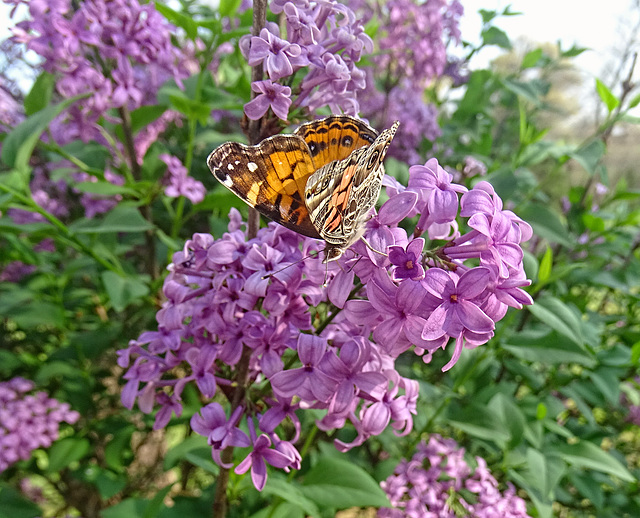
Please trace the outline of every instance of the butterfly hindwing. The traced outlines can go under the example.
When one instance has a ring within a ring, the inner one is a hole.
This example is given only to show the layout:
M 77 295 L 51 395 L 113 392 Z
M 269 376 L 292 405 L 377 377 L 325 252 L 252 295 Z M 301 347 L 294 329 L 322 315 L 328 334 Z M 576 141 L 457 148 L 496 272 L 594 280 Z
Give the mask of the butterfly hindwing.
M 225 143 L 212 152 L 208 159 L 208 165 L 213 175 L 236 195 L 267 217 L 301 234 L 315 238 L 320 237 L 310 218 L 304 200 L 304 192 L 307 180 L 315 169 L 308 147 L 302 139 L 295 135 L 276 135 L 265 140 L 257 146 L 248 146 L 233 142 Z
M 307 182 L 305 199 L 312 222 L 326 242 L 338 249 L 345 249 L 359 239 L 363 230 L 363 220 L 378 199 L 384 173 L 383 162 L 388 148 L 397 130 L 398 122 L 386 130 L 374 141 L 373 145 L 355 150 L 346 159 L 329 163 L 313 173 Z
M 303 138 L 308 145 L 315 167 L 319 168 L 333 161 L 346 159 L 354 150 L 373 144 L 379 133 L 362 121 L 346 115 L 337 115 L 318 120 L 312 121 L 301 125 L 294 134 Z

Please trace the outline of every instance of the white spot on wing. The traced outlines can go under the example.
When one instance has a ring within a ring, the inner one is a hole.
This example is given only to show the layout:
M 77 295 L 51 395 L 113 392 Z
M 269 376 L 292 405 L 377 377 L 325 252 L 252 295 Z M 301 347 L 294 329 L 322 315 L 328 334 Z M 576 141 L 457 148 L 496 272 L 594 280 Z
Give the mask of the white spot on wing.
M 226 176 L 222 183 L 229 188 L 230 188 L 233 186 L 233 182 L 231 178 L 228 176 Z
M 247 165 L 249 171 L 253 173 L 254 172 L 258 169 L 258 165 L 254 162 L 249 162 Z
M 234 166 L 232 164 L 228 164 L 228 169 L 230 170 L 234 170 Z
M 237 160 L 234 162 L 236 166 L 237 165 L 241 163 L 239 162 L 241 161 Z

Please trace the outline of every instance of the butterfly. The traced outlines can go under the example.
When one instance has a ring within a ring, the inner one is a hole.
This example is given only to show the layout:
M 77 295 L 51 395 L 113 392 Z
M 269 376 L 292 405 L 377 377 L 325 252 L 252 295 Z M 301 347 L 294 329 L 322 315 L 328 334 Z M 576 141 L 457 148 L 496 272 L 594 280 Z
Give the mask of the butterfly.
M 223 143 L 210 154 L 207 161 L 212 174 L 226 187 L 265 216 L 300 234 L 325 241 L 324 262 L 336 260 L 363 235 L 365 218 L 378 199 L 384 174 L 383 160 L 398 128 L 399 121 L 380 134 L 361 120 L 345 115 L 336 115 L 302 124 L 291 134 L 281 134 L 267 138 L 258 145 L 249 146 L 234 142 Z

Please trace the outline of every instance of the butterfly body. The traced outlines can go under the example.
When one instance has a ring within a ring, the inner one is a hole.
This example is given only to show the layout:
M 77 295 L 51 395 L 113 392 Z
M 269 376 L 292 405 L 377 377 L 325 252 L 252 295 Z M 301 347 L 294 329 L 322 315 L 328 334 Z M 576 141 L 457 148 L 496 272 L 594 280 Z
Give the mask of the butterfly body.
M 377 200 L 384 174 L 383 159 L 397 129 L 398 122 L 380 135 L 363 122 L 352 117 L 341 115 L 304 123 L 292 135 L 277 135 L 266 139 L 257 146 L 249 146 L 232 142 L 224 143 L 209 155 L 208 164 L 213 175 L 223 184 L 247 203 L 269 218 L 303 235 L 326 241 L 325 262 L 339 258 L 347 248 L 360 239 L 364 231 L 364 219 Z

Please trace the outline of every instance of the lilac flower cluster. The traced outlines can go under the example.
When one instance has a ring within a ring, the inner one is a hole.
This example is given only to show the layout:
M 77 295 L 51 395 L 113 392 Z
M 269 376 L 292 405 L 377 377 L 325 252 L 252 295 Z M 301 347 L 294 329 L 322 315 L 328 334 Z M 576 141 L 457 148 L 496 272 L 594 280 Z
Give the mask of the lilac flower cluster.
M 373 43 L 352 10 L 334 0 L 311 1 L 307 0 L 284 1 L 274 0 L 270 3 L 272 12 L 281 15 L 286 21 L 286 39 L 282 38 L 278 24 L 268 22 L 259 36 L 245 36 L 239 44 L 250 66 L 262 65 L 269 79 L 252 83 L 252 90 L 259 94 L 245 106 L 246 116 L 254 120 L 261 118 L 270 107 L 278 118 L 286 120 L 291 108 L 303 107 L 313 112 L 324 106 L 329 106 L 333 112 L 342 112 L 356 116 L 360 108 L 355 96 L 357 92 L 364 89 L 366 85 L 364 72 L 356 66 L 362 55 L 373 51 Z M 296 73 L 306 68 L 305 74 L 295 89 L 295 101 L 291 100 L 293 80 Z
M 68 113 L 66 142 L 77 139 L 87 140 L 101 140 L 95 124 L 109 109 L 125 107 L 131 110 L 154 101 L 159 86 L 171 77 L 178 82 L 188 75 L 184 65 L 188 60 L 171 42 L 171 35 L 175 30 L 155 9 L 153 4 L 142 5 L 135 0 L 89 0 L 74 8 L 71 1 L 44 2 L 40 0 L 4 0 L 11 5 L 27 4 L 31 18 L 17 23 L 13 30 L 13 39 L 42 57 L 44 70 L 60 77 L 56 84 L 57 91 L 64 99 L 83 94 L 90 94 L 87 98 L 80 100 Z
M 438 435 L 432 435 L 427 444 L 423 441 L 417 446 L 416 451 L 411 460 L 403 460 L 394 471 L 381 485 L 394 507 L 378 509 L 379 518 L 455 518 L 459 516 L 472 516 L 478 518 L 529 518 L 524 500 L 517 496 L 514 488 L 510 483 L 504 494 L 499 491 L 497 482 L 488 469 L 485 461 L 480 457 L 475 458 L 478 467 L 472 469 L 464 458 L 465 451 L 452 439 L 444 439 Z M 469 502 L 464 496 L 465 492 L 473 494 L 473 501 Z
M 206 195 L 206 190 L 203 184 L 193 178 L 188 176 L 188 170 L 178 158 L 165 153 L 158 157 L 167 164 L 168 185 L 165 189 L 165 194 L 169 197 L 175 198 L 183 196 L 190 200 L 194 204 L 202 201 Z
M 19 124 L 24 118 L 24 114 L 21 106 L 11 94 L 4 84 L 3 78 L 0 76 L 0 131 L 7 131 Z
M 509 306 L 519 308 L 533 300 L 520 288 L 529 285 L 522 268 L 521 242 L 531 237 L 531 227 L 511 212 L 502 209 L 502 202 L 486 181 L 471 190 L 451 182 L 451 177 L 433 158 L 424 166 L 412 166 L 407 188 L 390 178 L 386 179 L 388 200 L 366 224 L 365 237 L 377 253 L 358 242 L 338 260 L 325 265 L 309 253 L 319 251 L 320 243 L 272 223 L 248 241 L 238 211 L 232 211 L 228 232 L 219 241 L 206 234 L 195 234 L 173 258 L 163 289 L 166 301 L 157 315 L 158 330 L 144 333 L 119 354 L 119 365 L 126 369 L 122 401 L 128 409 L 136 403 L 147 414 L 158 404 L 155 428 L 165 427 L 172 416 L 182 414 L 181 394 L 187 384 L 195 384 L 205 400 L 217 397 L 190 420 L 193 430 L 207 437 L 216 463 L 223 465 L 221 453 L 228 446 L 253 448 L 236 469 L 239 474 L 251 469 L 254 485 L 261 490 L 266 482 L 265 463 L 286 470 L 299 468 L 300 456 L 295 446 L 300 434 L 299 412 L 312 408 L 325 411 L 316 424 L 322 431 L 341 429 L 349 423 L 357 433 L 352 441 L 335 440 L 335 447 L 344 452 L 391 426 L 399 436 L 411 432 L 418 394 L 418 382 L 401 376 L 395 369 L 395 358 L 411 348 L 426 361 L 453 339 L 456 345 L 447 369 L 454 365 L 464 347 L 476 347 L 492 338 L 495 322 L 504 316 Z M 230 394 L 242 358 L 248 358 L 247 391 L 240 404 L 227 413 L 219 401 Z M 461 236 L 456 221 L 459 209 L 470 230 Z M 399 222 L 417 223 L 412 239 Z M 425 231 L 433 248 L 425 250 Z M 447 240 L 444 248 L 432 240 Z
M 42 68 L 57 76 L 56 91 L 63 99 L 86 94 L 52 122 L 48 135 L 61 146 L 79 139 L 85 142 L 93 140 L 108 147 L 114 144 L 104 138 L 100 125 L 103 118 L 113 120 L 114 110 L 121 107 L 131 110 L 156 102 L 157 89 L 167 80 L 174 79 L 178 84 L 196 67 L 191 47 L 180 49 L 172 45 L 171 38 L 175 31 L 150 3 L 142 5 L 136 0 L 89 0 L 76 5 L 69 0 L 46 2 L 39 0 L 4 0 L 10 4 L 27 6 L 31 18 L 19 22 L 12 28 L 14 42 L 23 44 L 43 59 Z M 73 187 L 73 182 L 95 182 L 98 178 L 76 170 L 76 166 L 63 160 L 53 165 L 50 169 L 66 169 L 72 173 L 65 180 L 49 181 L 46 168 L 38 163 L 31 186 L 35 202 L 55 216 L 64 218 L 70 211 L 77 192 Z M 133 136 L 133 155 L 128 160 L 140 165 L 149 146 L 170 123 L 177 122 L 181 115 L 170 110 Z M 80 192 L 80 202 L 87 218 L 106 212 L 119 203 L 119 196 L 106 197 Z M 43 220 L 38 214 L 13 210 L 9 213 L 17 223 Z M 121 164 L 123 145 L 116 142 L 113 167 L 135 167 L 134 163 Z M 118 186 L 124 182 L 122 178 L 108 168 L 103 179 Z M 0 106 L 5 97 L 0 94 Z
M 80 417 L 79 413 L 70 409 L 69 405 L 48 397 L 45 392 L 38 392 L 34 394 L 27 394 L 34 389 L 34 382 L 17 377 L 5 382 L 0 382 L 0 472 L 4 471 L 17 461 L 28 459 L 34 449 L 49 447 L 58 437 L 60 423 L 65 422 L 71 424 L 75 423 Z
M 385 3 L 350 0 L 350 3 L 360 16 L 367 18 L 374 16 L 380 23 L 379 32 L 382 36 L 376 40 L 378 49 L 373 58 L 376 80 L 372 70 L 367 70 L 367 89 L 357 92 L 363 116 L 368 118 L 375 127 L 388 127 L 395 119 L 401 122 L 396 140 L 400 144 L 392 146 L 391 155 L 408 163 L 415 163 L 419 158 L 416 150 L 424 138 L 433 141 L 442 134 L 437 121 L 438 113 L 436 106 L 426 101 L 424 90 L 437 79 L 447 74 L 459 74 L 459 67 L 451 66 L 447 54 L 447 44 L 460 44 L 459 20 L 463 13 L 463 8 L 459 0 L 428 0 L 421 2 L 414 0 L 392 0 Z

